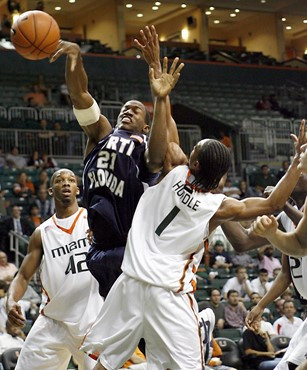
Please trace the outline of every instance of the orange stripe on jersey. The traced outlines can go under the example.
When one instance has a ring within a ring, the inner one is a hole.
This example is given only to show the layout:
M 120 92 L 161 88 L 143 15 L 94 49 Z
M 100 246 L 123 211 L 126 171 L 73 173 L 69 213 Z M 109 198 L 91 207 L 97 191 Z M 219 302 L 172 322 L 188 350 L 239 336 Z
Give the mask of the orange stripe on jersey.
M 47 297 L 47 301 L 46 301 L 45 305 L 41 311 L 41 314 L 44 315 L 44 309 L 51 300 L 48 293 L 42 284 L 42 290 Z
M 198 316 L 195 312 L 194 305 L 194 301 L 191 297 L 189 293 L 187 294 L 190 304 L 190 306 L 196 319 L 198 328 L 198 333 L 200 344 L 200 352 L 202 368 L 202 369 L 206 368 L 204 366 L 203 349 L 201 336 L 201 332 L 199 323 Z
M 130 138 L 133 138 L 139 141 L 140 143 L 141 144 L 142 144 L 144 140 L 143 139 L 143 138 L 137 135 L 131 135 Z
M 180 287 L 178 291 L 177 291 L 178 293 L 182 291 L 184 287 L 184 280 L 186 272 L 190 264 L 193 260 L 193 257 L 195 253 L 192 253 L 184 267 L 182 275 L 179 281 Z
M 191 175 L 191 171 L 189 169 L 188 171 L 185 183 L 187 185 L 194 190 L 201 193 L 204 193 L 209 192 L 202 189 L 191 183 L 188 179 Z
M 56 223 L 55 217 L 53 214 L 52 219 L 53 221 L 56 226 L 63 231 L 69 234 L 73 234 L 72 233 L 79 218 L 81 214 L 84 210 L 84 208 L 81 208 L 72 224 L 70 228 L 68 229 L 67 229 L 63 227 L 62 227 Z

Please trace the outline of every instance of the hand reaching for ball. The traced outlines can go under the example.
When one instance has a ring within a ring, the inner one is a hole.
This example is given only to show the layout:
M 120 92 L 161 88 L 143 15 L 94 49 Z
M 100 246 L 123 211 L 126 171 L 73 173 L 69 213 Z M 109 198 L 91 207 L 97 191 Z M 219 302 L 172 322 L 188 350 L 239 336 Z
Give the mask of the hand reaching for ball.
M 61 55 L 65 54 L 69 57 L 71 65 L 70 66 L 72 73 L 75 69 L 79 55 L 80 55 L 80 48 L 77 44 L 66 41 L 60 40 L 57 47 L 55 53 L 51 54 L 49 59 L 50 63 L 51 63 L 57 60 Z

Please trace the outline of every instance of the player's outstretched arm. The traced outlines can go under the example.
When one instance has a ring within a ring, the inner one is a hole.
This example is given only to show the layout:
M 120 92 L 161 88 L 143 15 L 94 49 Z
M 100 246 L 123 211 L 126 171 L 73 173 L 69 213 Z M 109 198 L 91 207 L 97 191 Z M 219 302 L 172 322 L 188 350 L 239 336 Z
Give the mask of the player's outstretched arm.
M 283 293 L 287 289 L 291 282 L 290 268 L 287 256 L 283 255 L 282 258 L 282 266 L 281 270 L 274 281 L 271 287 L 258 303 L 248 314 L 246 318 L 246 323 L 249 328 L 252 327 L 254 322 L 261 317 L 263 312 L 266 307 Z
M 88 91 L 88 78 L 83 65 L 82 58 L 79 45 L 69 42 L 60 40 L 57 50 L 50 58 L 50 62 L 53 62 L 58 59 L 61 55 L 65 54 L 67 55 L 65 76 L 70 97 L 74 108 L 74 112 L 81 127 L 88 136 L 88 142 L 85 156 L 89 153 L 98 142 L 112 130 L 111 126 L 108 120 L 105 116 L 101 115 L 100 110 L 96 102 Z
M 184 65 L 181 63 L 177 68 L 178 58 L 174 60 L 168 72 L 167 69 L 168 60 L 166 56 L 163 61 L 163 72 L 160 78 L 155 78 L 153 69 L 150 70 L 149 76 L 152 90 L 155 97 L 155 104 L 153 121 L 149 139 L 148 148 L 145 154 L 146 162 L 148 167 L 151 172 L 156 172 L 160 171 L 167 151 L 168 141 L 166 133 L 166 97 L 174 87 L 179 79 L 180 73 Z
M 140 30 L 140 35 L 141 41 L 135 39 L 134 41 L 136 45 L 142 52 L 144 59 L 147 63 L 154 71 L 154 77 L 159 78 L 162 73 L 162 69 L 160 59 L 160 47 L 159 42 L 158 35 L 154 26 L 153 25 L 149 27 L 147 25 L 144 30 Z M 169 96 L 167 96 L 166 101 L 166 118 L 167 126 L 168 142 L 173 142 L 179 145 L 179 137 L 177 128 L 176 123 L 173 118 L 171 114 L 171 106 Z
M 22 298 L 24 294 L 27 289 L 29 282 L 36 271 L 40 265 L 43 253 L 42 243 L 40 231 L 36 229 L 32 235 L 30 239 L 28 248 L 28 252 L 23 261 L 19 271 L 15 278 L 13 280 L 8 291 L 7 302 L 6 307 L 8 315 L 8 319 L 12 325 L 19 327 L 24 326 L 26 320 L 23 316 L 21 312 L 21 308 L 17 302 Z
M 258 235 L 267 239 L 272 244 L 282 252 L 288 255 L 295 257 L 301 257 L 307 255 L 307 212 L 306 208 L 307 204 L 307 199 L 305 205 L 304 215 L 302 219 L 297 227 L 293 232 L 285 233 L 277 229 L 278 225 L 277 221 L 274 216 L 265 216 L 259 217 L 254 222 L 252 226 L 254 232 Z

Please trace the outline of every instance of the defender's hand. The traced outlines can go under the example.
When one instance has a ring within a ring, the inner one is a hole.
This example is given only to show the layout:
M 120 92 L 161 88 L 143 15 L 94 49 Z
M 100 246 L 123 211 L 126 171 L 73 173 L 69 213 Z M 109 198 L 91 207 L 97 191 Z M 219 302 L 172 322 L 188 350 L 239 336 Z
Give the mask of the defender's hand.
M 251 227 L 251 231 L 258 235 L 262 237 L 268 238 L 271 236 L 275 235 L 276 232 L 278 228 L 278 223 L 275 217 L 273 216 L 259 216 L 253 223 Z

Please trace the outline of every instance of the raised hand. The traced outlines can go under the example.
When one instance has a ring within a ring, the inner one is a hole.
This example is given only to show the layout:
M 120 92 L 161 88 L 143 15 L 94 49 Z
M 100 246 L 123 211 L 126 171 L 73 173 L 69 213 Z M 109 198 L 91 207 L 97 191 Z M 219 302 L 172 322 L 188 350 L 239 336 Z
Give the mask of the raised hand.
M 300 162 L 298 166 L 298 170 L 299 168 L 302 172 L 307 174 L 307 144 L 306 144 L 301 147 L 302 153 L 300 155 Z
M 262 237 L 264 237 L 268 239 L 275 234 L 278 228 L 278 223 L 275 217 L 273 216 L 259 216 L 253 223 L 251 227 L 251 232 L 252 232 Z
M 135 39 L 134 40 L 135 45 L 142 51 L 143 57 L 149 66 L 154 69 L 154 74 L 155 78 L 161 77 L 162 71 L 160 59 L 160 48 L 158 36 L 155 29 L 153 25 L 149 27 L 146 25 L 145 30 L 140 30 L 141 43 L 139 40 Z
M 77 61 L 77 59 L 80 53 L 80 48 L 77 44 L 66 41 L 60 40 L 59 42 L 56 50 L 49 58 L 50 63 L 51 63 L 57 60 L 61 55 L 66 54 L 71 60 L 71 71 L 73 72 L 75 68 Z
M 255 326 L 257 327 L 263 313 L 263 309 L 261 309 L 257 304 L 248 314 L 245 320 L 246 325 L 250 330 L 255 331 Z
M 307 142 L 307 134 L 305 121 L 304 118 L 301 122 L 299 129 L 299 134 L 298 138 L 295 134 L 291 134 L 291 138 L 294 144 L 295 150 L 297 155 L 300 155 L 302 145 L 306 144 Z
M 155 78 L 153 68 L 150 69 L 149 75 L 151 87 L 153 93 L 155 97 L 162 98 L 166 97 L 169 94 L 176 84 L 180 76 L 180 72 L 184 66 L 183 62 L 177 67 L 178 62 L 180 58 L 175 58 L 168 72 L 167 71 L 168 63 L 168 59 L 166 56 L 163 60 L 163 68 L 161 76 L 159 78 Z

